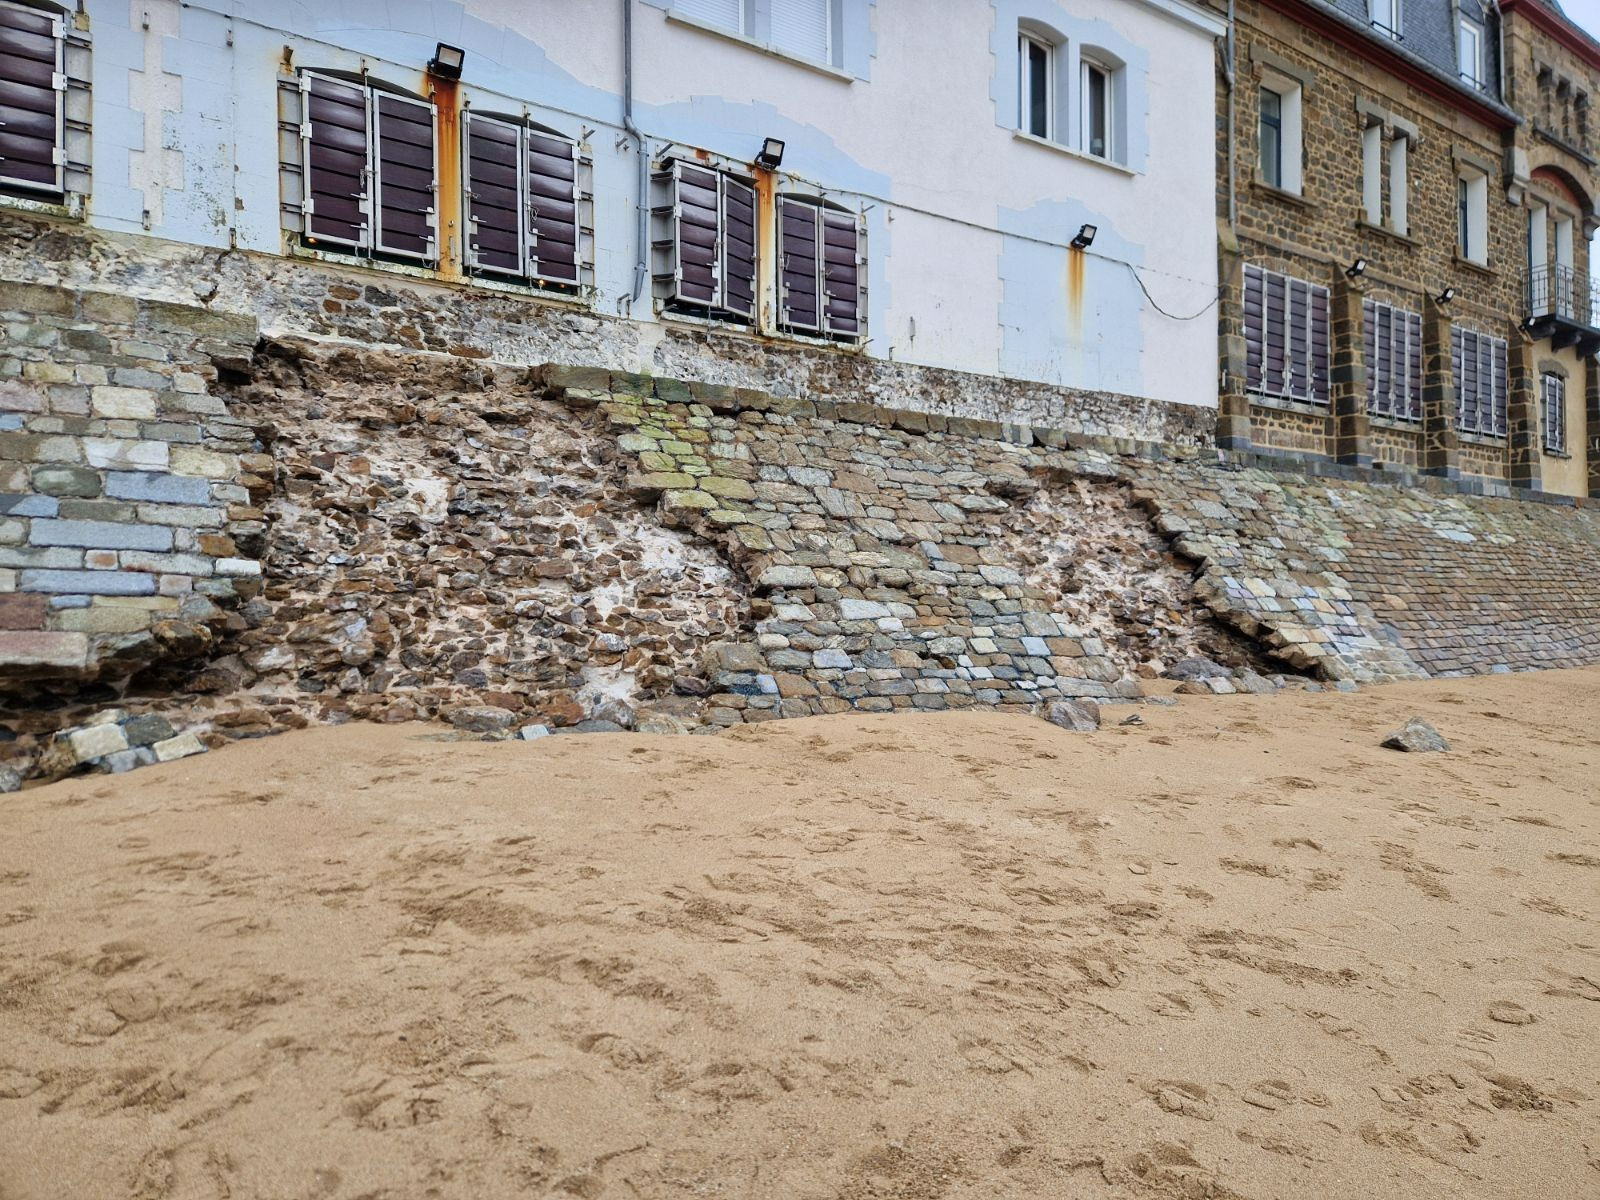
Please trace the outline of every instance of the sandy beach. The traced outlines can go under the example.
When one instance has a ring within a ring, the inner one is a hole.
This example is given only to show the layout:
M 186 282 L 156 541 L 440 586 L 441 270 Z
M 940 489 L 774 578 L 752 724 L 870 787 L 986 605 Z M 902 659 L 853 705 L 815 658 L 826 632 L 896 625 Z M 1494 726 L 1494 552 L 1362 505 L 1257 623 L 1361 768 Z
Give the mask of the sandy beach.
M 1085 736 L 1009 715 L 831 716 L 741 728 L 718 737 L 562 736 L 529 743 L 448 742 L 433 727 L 352 725 L 264 739 L 124 777 L 87 777 L 0 798 L 0 1196 L 7 1200 L 492 1197 L 1000 1198 L 1595 1197 L 1600 1187 L 1600 669 L 1389 686 L 1356 694 L 1193 698 Z M 1415 713 L 1453 742 L 1450 754 L 1399 755 L 1378 742 Z

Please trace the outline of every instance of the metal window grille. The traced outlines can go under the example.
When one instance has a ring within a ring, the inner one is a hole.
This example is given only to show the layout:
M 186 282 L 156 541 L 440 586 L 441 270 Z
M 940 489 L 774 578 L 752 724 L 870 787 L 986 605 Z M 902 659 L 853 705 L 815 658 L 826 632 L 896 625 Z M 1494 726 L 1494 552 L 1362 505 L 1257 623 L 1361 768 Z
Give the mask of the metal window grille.
M 1567 439 L 1566 422 L 1566 382 L 1563 377 L 1553 374 L 1544 374 L 1541 378 L 1541 385 L 1544 416 L 1544 447 L 1549 453 L 1566 454 Z
M 1457 426 L 1462 432 L 1502 438 L 1507 432 L 1507 344 L 1504 340 L 1457 328 L 1452 330 L 1452 359 L 1457 395 Z
M 1316 404 L 1327 404 L 1329 393 L 1329 290 L 1324 287 L 1248 264 L 1244 272 L 1244 330 L 1247 346 L 1247 388 L 1261 395 Z
M 1422 417 L 1422 331 L 1420 314 L 1365 298 L 1364 303 L 1364 343 L 1368 388 L 1368 409 L 1372 414 L 1403 421 L 1420 421 Z
M 655 227 L 652 239 L 652 270 L 656 297 L 669 308 L 750 324 L 755 315 L 756 265 L 756 206 L 754 189 L 749 182 L 724 171 L 673 160 L 653 177 L 652 215 Z

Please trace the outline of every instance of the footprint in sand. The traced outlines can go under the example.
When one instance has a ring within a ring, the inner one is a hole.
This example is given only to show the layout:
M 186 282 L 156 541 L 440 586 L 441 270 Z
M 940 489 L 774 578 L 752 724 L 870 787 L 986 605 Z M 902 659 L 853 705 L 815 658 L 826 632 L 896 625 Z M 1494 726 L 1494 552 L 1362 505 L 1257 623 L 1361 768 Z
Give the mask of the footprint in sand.
M 1163 1111 L 1206 1121 L 1214 1121 L 1215 1114 L 1209 1093 L 1202 1086 L 1186 1081 L 1163 1080 L 1144 1085 L 1144 1089 Z
M 1514 1025 L 1524 1025 L 1533 1023 L 1536 1019 L 1534 1015 L 1518 1003 L 1508 1000 L 1496 1000 L 1489 1005 L 1488 1014 L 1490 1019 L 1501 1024 Z

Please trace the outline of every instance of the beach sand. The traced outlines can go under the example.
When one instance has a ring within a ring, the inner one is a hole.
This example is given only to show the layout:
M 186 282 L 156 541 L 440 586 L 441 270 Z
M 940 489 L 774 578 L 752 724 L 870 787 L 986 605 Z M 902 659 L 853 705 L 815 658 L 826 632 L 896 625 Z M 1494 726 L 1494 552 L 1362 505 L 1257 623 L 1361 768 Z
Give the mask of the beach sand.
M 1600 1178 L 1600 669 L 1397 685 L 1360 693 L 1195 699 L 1139 709 L 1145 724 L 1074 735 L 1026 717 L 973 714 L 817 718 L 741 728 L 718 737 L 562 736 L 529 743 L 448 742 L 427 726 L 345 726 L 271 738 L 120 777 L 88 777 L 0 798 L 0 1196 L 6 1200 L 495 1197 L 1130 1197 L 1597 1197 Z M 1450 754 L 1400 755 L 1378 742 L 1416 713 L 1454 742 Z

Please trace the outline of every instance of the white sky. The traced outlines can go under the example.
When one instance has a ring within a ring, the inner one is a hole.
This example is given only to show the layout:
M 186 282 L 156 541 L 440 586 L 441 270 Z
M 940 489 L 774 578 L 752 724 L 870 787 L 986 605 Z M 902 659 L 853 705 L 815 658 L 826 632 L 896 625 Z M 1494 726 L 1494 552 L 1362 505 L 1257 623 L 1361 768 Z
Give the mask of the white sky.
M 1563 9 L 1568 16 L 1593 36 L 1600 37 L 1600 0 L 1560 0 Z

